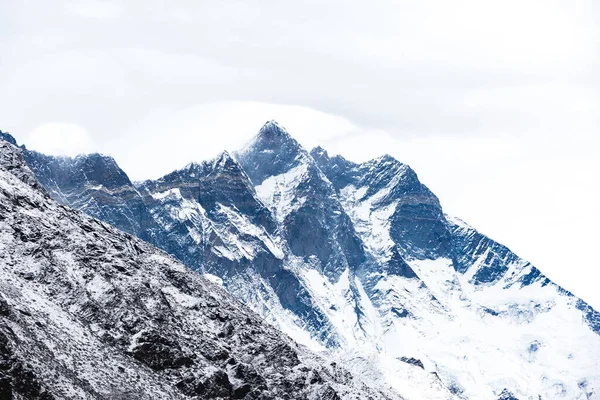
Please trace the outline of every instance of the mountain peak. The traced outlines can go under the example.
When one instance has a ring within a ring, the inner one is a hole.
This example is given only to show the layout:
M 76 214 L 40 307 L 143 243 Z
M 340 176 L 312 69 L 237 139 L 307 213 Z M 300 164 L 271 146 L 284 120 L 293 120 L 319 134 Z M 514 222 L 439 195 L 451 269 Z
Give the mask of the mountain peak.
M 268 120 L 262 127 L 259 132 L 259 135 L 284 136 L 290 136 L 289 134 L 277 121 L 273 120 Z
M 383 155 L 372 160 L 371 161 L 371 162 L 378 163 L 387 163 L 400 164 L 402 163 L 392 156 L 389 154 L 387 153 Z
M 227 163 L 233 161 L 233 159 L 229 152 L 226 150 L 223 151 L 217 155 L 217 157 L 213 159 L 213 163 L 216 165 Z
M 265 123 L 256 136 L 240 151 L 236 153 L 236 157 L 244 169 L 255 185 L 260 184 L 267 177 L 277 175 L 286 171 L 301 162 L 305 161 L 310 158 L 307 151 L 280 125 L 276 121 L 272 120 Z
M 17 146 L 17 143 L 14 137 L 7 132 L 2 132 L 0 129 L 0 140 L 3 140 L 8 142 L 15 146 Z
M 211 165 L 212 170 L 220 170 L 233 169 L 238 170 L 242 173 L 242 169 L 238 162 L 229 152 L 225 150 L 219 154 L 216 158 L 212 160 Z
M 118 165 L 116 161 L 112 156 L 96 152 L 93 153 L 79 154 L 72 159 L 76 162 L 85 162 L 98 163 L 106 165 L 114 168 L 117 167 L 118 169 Z M 58 158 L 68 159 L 72 157 L 63 157 L 59 156 Z
M 33 173 L 27 165 L 22 150 L 12 143 L 0 136 L 0 143 L 0 170 L 4 170 L 9 172 L 25 183 L 40 190 L 40 188 Z
M 386 171 L 386 175 L 395 175 L 399 173 L 404 173 L 404 171 L 412 171 L 409 166 L 399 161 L 395 158 L 389 154 L 385 154 L 378 157 L 367 161 L 360 164 L 361 168 L 369 170 L 372 169 Z
M 286 129 L 274 120 L 271 120 L 266 122 L 255 136 L 245 148 L 240 153 L 251 151 L 251 149 L 270 150 L 278 151 L 282 147 L 291 145 L 294 147 L 301 147 L 299 143 L 290 135 Z
M 316 158 L 323 159 L 329 159 L 329 155 L 327 151 L 323 147 L 319 146 L 313 148 L 310 153 L 313 158 L 318 159 Z

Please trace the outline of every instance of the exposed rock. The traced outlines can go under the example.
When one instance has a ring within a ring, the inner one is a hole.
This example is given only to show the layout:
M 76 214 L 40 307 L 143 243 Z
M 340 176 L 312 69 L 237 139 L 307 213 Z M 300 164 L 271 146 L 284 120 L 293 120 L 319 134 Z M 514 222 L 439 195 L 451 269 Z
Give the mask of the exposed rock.
M 136 359 L 144 363 L 154 370 L 175 369 L 185 366 L 189 366 L 193 364 L 193 360 L 188 356 L 184 355 L 177 343 L 169 340 L 161 336 L 156 332 L 150 331 L 144 331 L 139 334 L 134 336 L 134 340 L 130 347 L 130 351 Z
M 410 358 L 406 357 L 401 357 L 400 359 L 401 361 L 409 364 L 414 365 L 422 369 L 424 369 L 424 366 L 421 360 L 411 357 Z
M 6 317 L 10 315 L 10 307 L 6 301 L 6 300 L 1 297 L 0 298 L 0 317 Z
M 586 303 L 552 282 L 538 269 L 462 221 L 445 214 L 437 197 L 422 183 L 413 169 L 388 155 L 358 164 L 318 148 L 309 153 L 280 125 L 270 120 L 252 141 L 233 157 L 227 151 L 210 161 L 195 164 L 135 187 L 110 156 L 90 155 L 72 159 L 50 157 L 26 150 L 26 159 L 49 194 L 63 204 L 73 206 L 160 247 L 192 269 L 205 274 L 273 324 L 314 349 L 328 348 L 341 356 L 340 364 L 358 371 L 353 375 L 403 391 L 405 384 L 423 392 L 423 398 L 453 399 L 482 390 L 474 395 L 490 399 L 497 394 L 496 382 L 507 377 L 495 366 L 501 358 L 512 374 L 541 377 L 508 389 L 534 398 L 560 392 L 573 397 L 582 390 L 577 383 L 586 381 L 586 394 L 600 391 L 597 362 L 600 357 L 600 314 Z M 144 300 L 126 296 L 128 288 L 112 281 L 113 275 L 135 278 L 147 267 L 136 260 L 122 261 L 132 254 L 143 259 L 154 251 L 125 236 L 105 245 L 98 239 L 113 231 L 106 225 L 79 220 L 82 231 L 95 239 L 73 253 L 92 272 L 83 274 L 84 281 L 102 275 L 102 301 L 84 296 L 75 308 L 85 321 L 97 321 L 101 339 L 112 346 L 129 347 L 131 336 L 145 328 L 163 332 L 164 326 L 178 323 L 178 302 L 168 293 L 156 293 L 160 281 L 140 277 L 138 292 L 158 298 L 149 310 L 153 323 L 148 324 Z M 251 364 L 269 381 L 251 359 L 263 356 L 269 359 L 273 368 L 293 369 L 303 364 L 303 352 L 285 342 L 274 347 L 254 338 L 265 335 L 263 321 L 237 319 L 213 299 L 185 305 L 186 312 L 201 313 L 214 332 L 187 332 L 203 344 L 191 347 L 177 340 L 183 354 L 192 358 L 194 364 L 163 372 L 205 377 L 204 362 L 225 370 L 239 363 Z M 29 284 L 45 284 L 51 298 L 62 299 L 81 283 L 75 278 L 63 279 L 56 285 L 55 257 L 65 245 L 48 235 L 22 209 L 32 212 L 45 205 L 40 197 L 19 195 L 0 205 L 0 221 L 9 218 L 14 228 L 7 233 L 23 244 L 22 258 L 31 257 L 44 265 L 37 270 L 12 259 L 6 262 Z M 407 332 L 433 371 L 414 368 L 402 361 L 403 349 L 390 344 L 405 340 Z M 180 295 L 195 296 L 196 289 L 185 271 L 164 268 L 161 273 Z M 298 382 L 307 382 L 309 370 L 275 379 L 284 392 L 306 391 Z M 7 297 L 17 316 L 28 317 L 32 323 L 52 328 L 35 314 L 36 306 L 25 306 Z M 567 358 L 539 357 L 529 343 L 543 343 L 542 353 L 562 354 L 562 343 L 577 343 Z M 2 161 L 26 182 L 33 183 L 15 153 Z M 120 306 L 124 295 L 136 307 L 118 314 L 118 319 L 103 318 L 104 310 Z M 498 340 L 495 332 L 503 327 L 513 332 L 520 346 Z M 409 383 L 388 376 L 388 368 L 411 372 Z M 343 381 L 346 374 L 320 370 L 324 385 L 332 376 Z M 459 359 L 449 363 L 446 348 L 452 349 L 461 342 Z M 246 342 L 243 355 L 231 348 L 239 340 Z M 473 362 L 483 366 L 475 372 L 469 369 Z M 565 319 L 578 322 L 562 329 Z M 260 396 L 274 396 L 270 389 Z M 110 254 L 114 249 L 122 259 Z
M 498 398 L 498 400 L 519 400 L 519 399 L 515 397 L 511 391 L 507 389 L 504 389 Z
M 297 385 L 294 392 L 288 392 L 289 382 L 306 381 L 299 369 L 313 370 L 325 362 L 322 358 L 294 343 L 220 288 L 149 244 L 86 215 L 58 204 L 36 185 L 22 179 L 28 173 L 18 149 L 2 141 L 0 160 L 10 160 L 0 166 L 0 340 L 0 391 L 5 398 L 41 400 L 61 399 L 182 399 L 193 397 L 205 399 L 252 398 L 272 399 L 277 398 L 304 399 L 326 384 L 349 399 L 372 397 L 377 400 L 400 399 L 393 392 L 371 387 L 359 380 L 350 381 L 333 376 L 324 377 L 323 381 L 312 385 Z M 218 336 L 226 331 L 226 338 Z

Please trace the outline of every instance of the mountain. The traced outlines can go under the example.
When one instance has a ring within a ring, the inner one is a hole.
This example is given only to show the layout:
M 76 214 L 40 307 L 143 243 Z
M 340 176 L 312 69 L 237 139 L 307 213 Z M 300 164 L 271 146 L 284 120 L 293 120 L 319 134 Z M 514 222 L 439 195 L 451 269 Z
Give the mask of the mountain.
M 135 235 L 148 242 L 162 246 L 161 233 L 156 223 L 150 214 L 139 193 L 126 174 L 117 164 L 112 157 L 96 154 L 81 155 L 73 158 L 49 156 L 23 147 L 23 153 L 28 165 L 36 172 L 36 177 L 40 183 L 57 202 L 81 210 L 94 217 L 109 223 L 128 233 Z
M 338 200 L 332 184 L 318 167 L 310 155 L 282 128 L 274 120 L 265 124 L 253 141 L 236 155 L 255 187 L 258 195 L 269 208 L 279 224 L 281 234 L 289 246 L 292 255 L 301 258 L 303 262 L 310 262 L 312 257 L 316 257 L 315 261 L 320 272 L 332 280 L 337 280 L 346 269 L 354 271 L 365 261 L 365 254 L 349 217 Z
M 147 181 L 141 184 L 139 189 L 156 221 L 166 233 L 169 245 L 168 250 L 191 268 L 216 276 L 237 296 L 265 315 L 275 308 L 280 312 L 276 313 L 287 319 L 301 320 L 313 330 L 328 329 L 322 325 L 325 318 L 311 302 L 310 298 L 295 275 L 285 267 L 284 259 L 286 252 L 285 243 L 279 238 L 275 219 L 258 197 L 253 185 L 237 161 L 225 151 L 214 160 L 198 164 L 194 163 L 154 181 Z M 294 327 L 296 322 L 289 322 Z
M 141 183 L 135 189 L 158 228 L 148 240 L 223 287 L 286 334 L 371 382 L 386 382 L 406 399 L 539 399 L 585 399 L 600 395 L 600 313 L 544 276 L 537 268 L 457 218 L 445 214 L 438 198 L 421 182 L 413 169 L 388 155 L 362 163 L 354 163 L 338 155 L 332 157 L 321 147 L 308 152 L 281 125 L 269 120 L 243 149 L 233 154 L 224 153 L 212 161 L 191 164 L 160 179 Z M 46 184 L 44 164 L 29 163 L 40 181 L 54 197 L 51 185 Z M 119 209 L 104 207 L 115 214 L 103 220 L 118 219 Z M 93 194 L 97 202 L 108 205 L 112 200 Z M 61 192 L 71 192 L 60 184 Z
M 380 340 L 391 345 L 382 352 L 420 359 L 425 366 L 432 365 L 451 390 L 468 398 L 488 398 L 514 392 L 515 398 L 589 398 L 598 391 L 600 344 L 598 334 L 598 314 L 582 301 L 550 281 L 537 269 L 501 245 L 481 234 L 460 220 L 444 214 L 436 197 L 419 182 L 413 170 L 388 156 L 360 164 L 351 163 L 339 156 L 332 157 L 318 147 L 311 152 L 330 180 L 339 183 L 336 189 L 364 242 L 380 266 L 361 277 L 383 321 L 384 332 Z M 399 259 L 401 267 L 395 268 Z
M 39 185 L 19 149 L 6 141 L 0 141 L 0 328 L 0 398 L 22 400 L 83 399 L 360 399 L 400 399 L 396 395 L 369 386 L 338 364 L 325 360 L 291 341 L 219 287 L 147 243 L 83 213 L 59 204 Z

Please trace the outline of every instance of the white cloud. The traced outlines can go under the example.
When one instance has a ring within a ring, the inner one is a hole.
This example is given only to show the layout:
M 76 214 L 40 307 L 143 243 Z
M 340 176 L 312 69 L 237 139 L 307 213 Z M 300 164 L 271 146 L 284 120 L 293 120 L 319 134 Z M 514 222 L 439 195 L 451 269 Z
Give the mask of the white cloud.
M 600 265 L 593 248 L 600 239 L 595 201 L 600 187 L 598 157 L 600 122 L 599 11 L 594 0 L 509 0 L 500 2 L 428 0 L 414 2 L 390 0 L 337 2 L 310 0 L 295 2 L 264 0 L 202 2 L 189 0 L 167 3 L 160 1 L 60 0 L 0 3 L 0 91 L 6 95 L 0 97 L 0 128 L 14 133 L 20 142 L 47 152 L 74 153 L 91 149 L 112 154 L 134 179 L 154 177 L 192 161 L 212 157 L 222 149 L 239 149 L 267 119 L 276 119 L 309 148 L 318 143 L 358 161 L 389 153 L 414 167 L 421 179 L 437 193 L 446 209 L 514 249 L 600 309 L 600 294 L 591 283 L 600 284 Z M 64 141 L 64 132 L 88 132 L 88 139 Z M 68 127 L 44 126 L 49 121 L 76 121 L 78 127 Z
M 74 13 L 85 18 L 115 18 L 121 16 L 123 11 L 119 5 L 108 1 L 92 0 L 76 2 L 69 5 Z
M 103 148 L 105 152 L 113 154 L 122 166 L 134 179 L 155 178 L 181 167 L 191 161 L 199 161 L 211 158 L 224 150 L 236 151 L 252 138 L 266 121 L 276 119 L 308 148 L 357 131 L 357 127 L 344 118 L 317 111 L 307 107 L 255 102 L 225 101 L 201 104 L 178 110 L 170 109 L 156 110 L 128 127 L 124 134 L 104 143 Z
M 93 151 L 95 146 L 87 132 L 81 127 L 75 124 L 67 123 L 52 122 L 40 125 L 32 131 L 24 142 L 29 148 L 48 154 L 66 156 L 72 156 Z

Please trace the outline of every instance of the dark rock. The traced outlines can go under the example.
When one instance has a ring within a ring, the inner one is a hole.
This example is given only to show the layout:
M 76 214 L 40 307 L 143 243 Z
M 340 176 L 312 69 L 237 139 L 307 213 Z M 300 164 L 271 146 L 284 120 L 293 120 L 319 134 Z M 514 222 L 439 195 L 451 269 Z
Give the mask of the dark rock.
M 535 341 L 531 343 L 530 344 L 528 347 L 528 352 L 531 353 L 535 353 L 540 349 L 541 345 L 541 343 L 537 341 Z
M 341 399 L 335 390 L 329 385 L 325 385 L 318 391 L 318 395 L 317 396 L 319 400 L 341 400 Z
M 493 316 L 499 316 L 500 314 L 496 311 L 492 309 L 486 307 L 482 309 L 484 312 Z
M 213 343 L 207 342 L 201 342 L 200 345 L 200 353 L 207 359 L 211 361 L 227 360 L 230 356 L 228 351 L 220 347 Z
M 5 317 L 9 316 L 11 311 L 9 306 L 6 300 L 1 297 L 0 298 L 0 316 Z
M 519 400 L 519 399 L 515 397 L 511 391 L 507 389 L 504 389 L 498 398 L 498 400 Z
M 42 186 L 60 203 L 74 206 L 97 218 L 150 242 L 163 247 L 160 230 L 136 189 L 123 170 L 121 170 L 113 158 L 97 154 L 81 155 L 74 158 L 49 156 L 37 152 L 24 149 L 24 155 L 28 165 L 31 169 Z
M 248 383 L 244 383 L 234 389 L 233 392 L 232 397 L 235 399 L 241 399 L 245 398 L 248 393 L 252 390 L 252 386 Z
M 232 393 L 232 388 L 227 373 L 221 370 L 218 370 L 204 380 L 203 384 L 205 388 L 205 391 L 203 395 L 205 399 L 225 398 L 229 398 Z
M 401 318 L 405 318 L 411 315 L 410 314 L 406 309 L 399 310 L 398 308 L 394 307 L 391 308 L 392 313 L 398 317 Z
M 34 373 L 29 367 L 25 367 L 22 363 L 16 362 L 12 367 L 11 373 L 12 377 L 12 384 L 14 392 L 17 393 L 27 399 L 36 400 L 54 400 L 54 396 L 45 390 L 43 388 Z
M 596 311 L 589 305 L 582 300 L 578 299 L 576 305 L 577 308 L 583 312 L 584 319 L 592 331 L 600 335 L 600 312 Z
M 452 255 L 454 268 L 460 273 L 466 272 L 470 266 L 474 265 L 480 257 L 487 253 L 486 258 L 474 275 L 471 282 L 477 285 L 482 284 L 491 284 L 502 278 L 508 269 L 508 266 L 519 261 L 519 258 L 506 247 L 494 241 L 473 229 L 449 223 L 453 238 L 453 244 Z M 524 278 L 526 282 L 531 283 L 536 279 L 534 271 L 532 276 L 528 278 Z
M 175 369 L 185 366 L 189 366 L 193 364 L 193 360 L 182 352 L 178 344 L 163 337 L 156 332 L 142 332 L 133 345 L 130 351 L 133 357 L 147 365 L 154 370 Z
M 14 137 L 7 132 L 2 132 L 0 129 L 0 140 L 4 140 L 10 143 L 15 146 L 17 146 L 17 143 Z
M 400 358 L 401 361 L 418 367 L 422 369 L 424 369 L 424 366 L 421 360 L 411 357 L 409 358 L 404 356 Z
M 11 382 L 11 378 L 8 376 L 4 375 L 4 373 L 0 371 L 0 400 L 11 400 L 13 399 L 13 395 Z
M 323 379 L 320 373 L 316 370 L 311 370 L 309 374 L 308 379 L 309 384 L 313 385 L 316 384 L 321 384 L 323 383 Z
M 203 395 L 206 391 L 206 387 L 204 383 L 200 378 L 193 376 L 188 376 L 177 383 L 176 386 L 181 392 L 188 396 L 199 396 Z
M 259 375 L 254 367 L 248 364 L 239 363 L 232 368 L 232 372 L 236 378 L 242 381 L 246 384 L 250 384 L 253 389 L 263 390 L 267 390 L 266 380 L 260 375 Z
M 229 322 L 227 322 L 224 326 L 222 330 L 218 333 L 218 336 L 223 338 L 232 336 L 234 331 L 234 326 Z
M 524 275 L 520 278 L 521 285 L 522 287 L 530 285 L 540 280 L 545 279 L 545 277 L 541 272 L 540 270 L 532 266 L 530 271 L 528 274 Z

